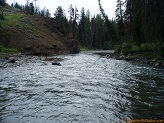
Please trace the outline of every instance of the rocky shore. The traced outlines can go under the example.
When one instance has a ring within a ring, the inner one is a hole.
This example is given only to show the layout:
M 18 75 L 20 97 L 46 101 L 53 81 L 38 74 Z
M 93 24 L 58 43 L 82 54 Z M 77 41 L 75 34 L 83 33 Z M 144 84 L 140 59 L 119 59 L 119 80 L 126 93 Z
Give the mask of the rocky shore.
M 117 60 L 121 60 L 130 61 L 138 62 L 139 63 L 152 65 L 158 67 L 156 66 L 160 67 L 164 67 L 164 58 L 162 57 L 154 57 L 156 58 L 149 57 L 145 57 L 139 54 L 135 54 L 134 56 L 134 54 L 130 54 L 126 55 L 120 53 L 116 53 L 114 52 L 115 53 L 106 54 L 105 57 L 108 58 L 113 58 Z
M 136 62 L 143 64 L 147 64 L 158 67 L 164 67 L 164 57 L 153 57 L 143 56 L 140 54 L 130 54 L 126 55 L 121 53 L 117 53 L 113 51 L 108 51 L 104 52 L 104 51 L 102 52 L 96 52 L 94 53 L 103 56 L 101 57 L 108 58 L 112 58 L 118 60 L 122 60 Z
M 39 56 L 28 55 L 24 55 L 20 53 L 17 54 L 9 55 L 5 57 L 0 57 L 0 68 L 13 67 L 15 67 L 28 64 L 29 63 L 40 63 L 42 65 L 54 65 L 61 66 L 60 61 L 64 60 L 63 59 L 55 57 Z

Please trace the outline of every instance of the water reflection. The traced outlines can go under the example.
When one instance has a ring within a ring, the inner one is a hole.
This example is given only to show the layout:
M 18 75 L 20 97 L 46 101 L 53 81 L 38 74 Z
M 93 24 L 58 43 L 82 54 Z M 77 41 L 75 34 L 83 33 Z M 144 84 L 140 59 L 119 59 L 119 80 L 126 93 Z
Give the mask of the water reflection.
M 122 118 L 129 119 L 161 119 L 164 117 L 163 106 L 164 98 L 163 94 L 164 70 L 160 68 L 154 68 L 149 66 L 110 59 L 103 58 L 99 55 L 96 55 L 90 52 L 91 53 L 83 53 L 75 55 L 57 56 L 66 59 L 61 62 L 62 66 L 53 66 L 48 61 L 47 65 L 41 63 L 41 61 L 36 63 L 29 63 L 21 66 L 2 69 L 0 69 L 0 76 L 1 74 L 0 83 L 0 121 L 10 123 L 28 122 L 33 123 L 37 122 L 42 123 L 73 123 L 98 123 L 121 122 Z

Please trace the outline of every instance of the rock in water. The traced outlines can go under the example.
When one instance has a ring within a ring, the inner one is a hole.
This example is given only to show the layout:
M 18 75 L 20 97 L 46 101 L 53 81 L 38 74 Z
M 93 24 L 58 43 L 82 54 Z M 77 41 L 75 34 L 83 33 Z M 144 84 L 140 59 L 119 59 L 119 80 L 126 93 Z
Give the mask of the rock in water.
M 52 65 L 62 66 L 61 65 L 60 63 L 53 62 Z
M 15 59 L 11 59 L 8 63 L 16 63 L 16 60 Z
M 162 66 L 162 62 L 158 61 L 155 63 L 156 68 L 158 66 Z

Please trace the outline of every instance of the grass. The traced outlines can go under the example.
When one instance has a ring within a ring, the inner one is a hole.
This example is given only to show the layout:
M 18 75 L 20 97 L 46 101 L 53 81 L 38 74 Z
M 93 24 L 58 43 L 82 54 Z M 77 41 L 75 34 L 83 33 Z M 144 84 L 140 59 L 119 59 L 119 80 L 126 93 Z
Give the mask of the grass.
M 15 26 L 18 22 L 18 21 L 21 17 L 22 15 L 19 13 L 12 13 L 12 14 L 4 16 L 4 20 L 0 20 L 0 25 L 3 26 Z
M 1 44 L 0 45 L 0 52 L 9 53 L 16 53 L 18 51 L 16 49 L 12 48 L 7 48 L 3 46 L 5 45 Z
M 10 11 L 12 12 L 6 14 L 9 14 L 4 16 L 4 20 L 0 20 L 0 27 L 13 27 L 18 29 L 25 33 L 28 37 L 33 38 L 37 37 L 41 37 L 43 35 L 38 31 L 36 31 L 34 27 L 33 28 L 32 24 L 24 23 L 20 22 L 20 19 L 24 16 L 20 13 L 15 13 L 14 11 Z M 24 19 L 27 21 L 28 21 L 28 18 Z
M 81 46 L 80 47 L 80 51 L 90 51 L 91 49 Z
M 8 55 L 11 54 L 17 53 L 17 50 L 13 48 L 7 48 L 3 46 L 5 45 L 0 44 L 0 57 L 3 57 Z
M 26 34 L 28 37 L 33 38 L 41 37 L 42 35 L 39 31 L 34 28 L 36 27 L 34 27 L 30 24 L 25 23 L 27 24 L 23 23 L 18 23 L 17 25 L 16 23 L 16 28 L 17 28 Z
M 3 8 L 4 10 L 3 14 L 4 16 L 4 20 L 0 20 L 0 26 L 12 26 L 16 25 L 18 21 L 22 16 L 22 14 L 17 12 L 17 9 L 14 8 L 9 6 L 9 5 L 6 4 Z

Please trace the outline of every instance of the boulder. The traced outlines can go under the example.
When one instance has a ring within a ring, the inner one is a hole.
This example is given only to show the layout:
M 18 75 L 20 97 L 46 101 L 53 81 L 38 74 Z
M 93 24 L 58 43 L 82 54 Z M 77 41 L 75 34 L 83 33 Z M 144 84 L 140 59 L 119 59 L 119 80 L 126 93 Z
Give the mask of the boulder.
M 161 61 L 157 61 L 155 64 L 156 68 L 158 66 L 162 66 L 162 62 Z
M 121 56 L 116 57 L 116 60 L 123 60 L 125 57 L 123 55 L 119 55 Z
M 133 61 L 133 58 L 130 54 L 124 58 L 126 61 Z
M 7 63 L 16 63 L 16 59 L 12 59 Z
M 60 63 L 52 62 L 52 65 L 62 66 L 61 65 Z

